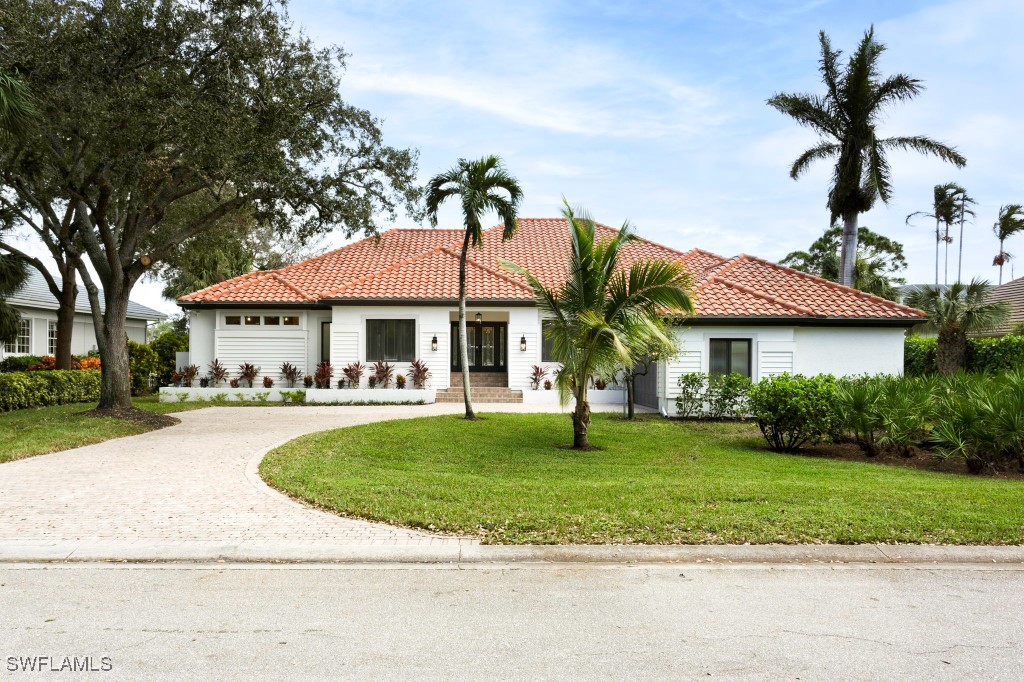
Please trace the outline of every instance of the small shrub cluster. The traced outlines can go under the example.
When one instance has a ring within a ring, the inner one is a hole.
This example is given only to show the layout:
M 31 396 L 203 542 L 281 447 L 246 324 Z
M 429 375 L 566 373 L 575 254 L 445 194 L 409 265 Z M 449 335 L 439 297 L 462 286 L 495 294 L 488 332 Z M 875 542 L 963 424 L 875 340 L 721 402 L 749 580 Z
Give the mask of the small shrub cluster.
M 830 375 L 807 376 L 783 374 L 764 379 L 751 386 L 747 394 L 747 411 L 756 422 L 770 447 L 777 451 L 790 452 L 808 443 L 825 439 L 837 431 L 837 416 L 835 408 L 836 388 L 836 379 Z
M 735 419 L 745 415 L 747 394 L 751 386 L 751 380 L 747 377 L 736 373 L 725 375 L 711 375 L 700 373 L 692 373 L 681 375 L 678 382 L 679 392 L 676 398 L 677 413 L 682 417 L 704 419 Z
M 100 388 L 100 372 L 96 370 L 42 370 L 31 372 L 8 372 L 0 374 L 0 411 L 9 411 L 19 409 L 79 402 L 98 401 Z
M 1011 334 L 1003 337 L 981 337 L 968 339 L 966 372 L 974 373 L 989 373 L 994 374 L 1024 366 L 1024 336 Z M 905 341 L 904 354 L 904 375 L 910 377 L 930 376 L 937 373 L 937 337 L 908 336 Z
M 158 364 L 158 357 L 156 353 L 149 345 L 129 340 L 127 345 L 129 360 L 129 370 L 131 381 L 131 389 L 132 395 L 142 395 L 150 391 L 150 377 L 157 372 Z
M 529 377 L 532 390 L 538 390 L 547 375 L 548 371 L 545 367 L 538 365 L 533 365 Z
M 26 355 L 24 356 L 11 356 L 0 361 L 0 373 L 9 372 L 42 371 L 50 371 L 56 369 L 56 359 L 52 356 L 42 356 Z M 70 370 L 97 370 L 101 368 L 101 362 L 98 355 L 88 355 L 84 356 L 72 356 Z

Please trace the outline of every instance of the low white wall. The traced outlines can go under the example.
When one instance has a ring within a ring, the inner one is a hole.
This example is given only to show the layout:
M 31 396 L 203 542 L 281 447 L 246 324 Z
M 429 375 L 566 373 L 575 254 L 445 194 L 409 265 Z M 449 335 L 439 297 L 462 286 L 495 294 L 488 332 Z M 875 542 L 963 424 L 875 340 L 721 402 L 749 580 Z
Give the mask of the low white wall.
M 432 389 L 306 389 L 306 402 L 311 404 L 322 403 L 415 403 L 419 402 L 432 403 L 436 402 L 436 391 Z
M 284 402 L 279 389 L 253 388 L 238 388 L 224 387 L 214 388 L 160 387 L 159 392 L 159 402 L 209 402 L 217 400 L 223 400 L 229 402 Z M 183 400 L 181 395 L 188 396 Z M 265 401 L 261 398 L 265 395 Z
M 556 389 L 546 390 L 542 389 L 534 390 L 528 388 L 523 391 L 523 403 L 535 405 L 559 405 L 559 393 Z M 593 405 L 600 404 L 611 404 L 622 405 L 625 400 L 625 390 L 611 389 L 600 390 L 591 388 L 588 392 L 588 402 Z

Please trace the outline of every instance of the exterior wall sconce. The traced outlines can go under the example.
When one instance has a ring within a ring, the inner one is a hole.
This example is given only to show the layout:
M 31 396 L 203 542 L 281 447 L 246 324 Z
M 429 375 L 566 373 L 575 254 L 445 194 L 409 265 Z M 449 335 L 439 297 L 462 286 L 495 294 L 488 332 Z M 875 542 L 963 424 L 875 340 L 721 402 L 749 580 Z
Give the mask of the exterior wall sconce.
M 431 351 L 436 352 L 438 349 L 438 339 L 436 335 L 436 334 L 432 336 L 431 345 Z
M 475 315 L 475 320 L 477 323 L 481 323 L 483 319 L 483 317 L 482 313 L 478 312 Z
M 525 352 L 527 349 L 527 342 L 525 338 L 525 335 L 521 335 L 520 343 L 519 347 L 521 352 Z

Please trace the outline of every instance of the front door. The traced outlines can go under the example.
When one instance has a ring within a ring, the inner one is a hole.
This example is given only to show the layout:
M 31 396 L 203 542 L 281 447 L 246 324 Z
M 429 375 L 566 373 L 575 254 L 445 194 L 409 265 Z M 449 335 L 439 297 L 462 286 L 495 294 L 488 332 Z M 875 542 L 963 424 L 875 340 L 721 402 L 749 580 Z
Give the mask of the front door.
M 506 372 L 507 350 L 507 322 L 467 322 L 467 344 L 469 365 L 472 372 L 484 371 Z M 451 326 L 452 350 L 451 365 L 452 371 L 461 371 L 459 345 L 458 322 L 453 322 Z

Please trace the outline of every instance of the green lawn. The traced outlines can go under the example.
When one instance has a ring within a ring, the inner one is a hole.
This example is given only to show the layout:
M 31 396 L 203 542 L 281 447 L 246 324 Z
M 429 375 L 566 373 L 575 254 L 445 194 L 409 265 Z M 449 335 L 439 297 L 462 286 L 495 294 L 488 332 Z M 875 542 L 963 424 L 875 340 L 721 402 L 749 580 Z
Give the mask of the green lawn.
M 19 410 L 0 414 L 0 462 L 63 450 L 99 442 L 113 438 L 141 433 L 151 429 L 139 423 L 112 418 L 85 417 L 82 413 L 95 407 L 95 402 L 63 405 Z M 149 411 L 162 414 L 200 408 L 210 406 L 203 403 L 159 403 L 155 395 L 133 399 L 136 406 Z
M 771 453 L 751 425 L 680 422 L 653 418 L 633 424 L 595 414 L 591 441 L 603 450 L 581 453 L 555 447 L 571 441 L 570 421 L 566 415 L 487 414 L 479 423 L 448 416 L 380 423 L 307 435 L 271 452 L 261 464 L 261 473 L 270 484 L 310 503 L 348 515 L 421 528 L 479 536 L 489 543 L 714 543 L 883 542 L 1019 544 L 1024 540 L 1024 483 L 859 462 Z

